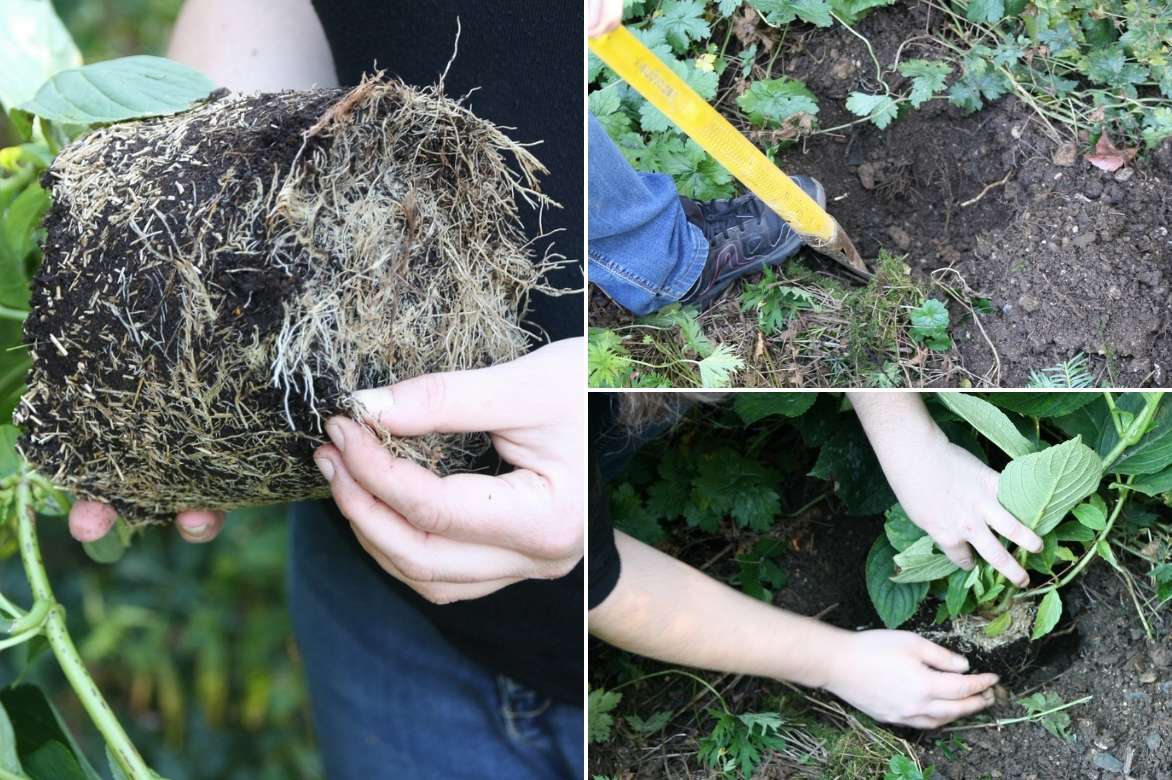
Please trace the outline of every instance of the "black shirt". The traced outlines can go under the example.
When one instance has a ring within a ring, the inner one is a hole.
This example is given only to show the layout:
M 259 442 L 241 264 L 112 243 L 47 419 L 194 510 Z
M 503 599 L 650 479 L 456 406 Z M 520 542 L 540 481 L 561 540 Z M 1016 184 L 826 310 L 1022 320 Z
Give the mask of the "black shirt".
M 461 28 L 458 54 L 445 78 L 445 92 L 456 99 L 475 89 L 466 104 L 478 115 L 503 127 L 515 141 L 541 143 L 529 149 L 552 172 L 541 181 L 541 189 L 562 206 L 540 216 L 528 208 L 523 216 L 529 236 L 557 232 L 535 245 L 539 255 L 551 243 L 558 254 L 576 261 L 546 279 L 560 289 L 582 290 L 584 128 L 583 9 L 581 2 L 559 3 L 547 0 L 471 1 L 313 0 L 330 45 L 341 85 L 353 85 L 378 67 L 410 84 L 425 86 L 437 82 L 452 55 L 459 16 Z M 584 639 L 582 626 L 583 568 L 581 564 L 568 576 L 555 581 L 527 580 L 477 600 L 442 606 L 431 605 L 388 575 L 386 585 L 404 592 L 455 646 L 493 671 L 506 674 L 559 701 L 582 705 Z M 583 302 L 581 292 L 554 297 L 535 296 L 531 303 L 529 320 L 536 344 L 583 334 Z M 368 565 L 374 565 L 354 540 L 353 551 Z M 339 532 L 350 533 L 339 517 Z M 490 469 L 500 469 L 499 462 L 483 464 Z

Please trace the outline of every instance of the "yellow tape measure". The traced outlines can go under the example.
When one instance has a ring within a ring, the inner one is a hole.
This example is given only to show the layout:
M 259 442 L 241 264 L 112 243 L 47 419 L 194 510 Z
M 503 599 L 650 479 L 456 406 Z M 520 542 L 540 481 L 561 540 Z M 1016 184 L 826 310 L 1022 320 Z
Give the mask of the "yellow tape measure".
M 828 255 L 864 277 L 870 277 L 870 272 L 837 222 L 754 145 L 623 26 L 590 40 L 590 49 L 622 78 L 722 165 L 793 228 L 814 249 Z

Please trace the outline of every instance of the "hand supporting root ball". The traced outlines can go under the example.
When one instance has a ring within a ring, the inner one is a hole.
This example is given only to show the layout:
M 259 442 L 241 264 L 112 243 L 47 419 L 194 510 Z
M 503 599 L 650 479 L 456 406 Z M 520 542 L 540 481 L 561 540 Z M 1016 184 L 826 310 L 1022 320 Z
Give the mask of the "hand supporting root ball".
M 477 598 L 524 579 L 563 577 L 582 558 L 584 447 L 582 338 L 559 341 L 514 361 L 484 369 L 428 375 L 356 394 L 375 424 L 398 436 L 416 436 L 434 432 L 489 432 L 499 456 L 515 469 L 503 475 L 457 474 L 441 478 L 417 464 L 392 456 L 366 429 L 346 417 L 333 417 L 325 427 L 333 443 L 319 448 L 314 457 L 330 485 L 335 500 L 363 547 L 385 570 L 432 602 L 443 603 Z M 70 533 L 81 542 L 101 539 L 113 527 L 117 512 L 107 504 L 80 500 L 69 513 Z M 195 509 L 179 513 L 175 521 L 181 537 L 192 543 L 210 542 L 223 529 L 224 512 Z
M 445 603 L 478 598 L 525 579 L 562 577 L 572 570 L 583 555 L 584 444 L 582 338 L 559 341 L 514 361 L 483 369 L 422 376 L 387 388 L 361 391 L 355 395 L 371 416 L 370 422 L 397 436 L 416 436 L 434 432 L 489 432 L 498 455 L 514 469 L 502 475 L 456 474 L 442 478 L 413 462 L 393 457 L 364 427 L 345 417 L 334 417 L 325 426 L 332 442 L 315 452 L 315 459 L 331 486 L 334 499 L 366 551 L 389 573 L 432 602 Z

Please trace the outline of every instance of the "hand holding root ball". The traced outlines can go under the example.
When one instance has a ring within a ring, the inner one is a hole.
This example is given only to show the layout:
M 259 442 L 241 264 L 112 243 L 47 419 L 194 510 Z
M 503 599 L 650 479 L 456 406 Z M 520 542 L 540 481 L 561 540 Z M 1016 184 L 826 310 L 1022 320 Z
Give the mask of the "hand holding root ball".
M 416 436 L 434 432 L 491 432 L 495 449 L 515 470 L 503 475 L 457 474 L 442 478 L 414 463 L 391 455 L 374 436 L 353 420 L 335 416 L 325 426 L 332 442 L 314 454 L 337 503 L 364 548 L 386 571 L 431 601 L 441 603 L 478 598 L 523 579 L 562 577 L 581 559 L 583 543 L 582 478 L 583 425 L 581 404 L 575 390 L 582 385 L 581 338 L 556 342 L 520 359 L 485 369 L 427 375 L 384 388 L 361 391 L 355 395 L 371 416 L 370 422 L 397 436 Z M 70 533 L 80 541 L 95 541 L 110 531 L 117 515 L 107 504 L 84 501 L 74 505 L 69 518 Z M 192 509 L 176 516 L 178 531 L 189 542 L 208 542 L 221 531 L 224 513 Z
M 370 422 L 397 436 L 415 436 L 433 432 L 490 432 L 496 452 L 515 469 L 503 475 L 455 474 L 442 478 L 410 461 L 393 457 L 377 439 L 352 420 L 335 416 L 326 425 L 332 444 L 321 447 L 314 457 L 331 486 L 334 499 L 364 548 L 386 571 L 435 604 L 478 598 L 524 579 L 562 577 L 574 568 L 583 554 L 583 411 L 578 390 L 583 384 L 580 338 L 553 343 L 517 360 L 484 369 L 428 375 L 383 388 L 355 394 L 370 415 Z

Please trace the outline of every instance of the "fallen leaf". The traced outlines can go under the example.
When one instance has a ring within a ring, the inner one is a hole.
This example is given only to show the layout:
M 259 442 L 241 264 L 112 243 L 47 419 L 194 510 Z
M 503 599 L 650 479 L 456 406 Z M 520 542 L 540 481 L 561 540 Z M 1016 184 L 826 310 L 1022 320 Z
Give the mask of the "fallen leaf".
M 1105 131 L 1100 136 L 1093 153 L 1085 154 L 1085 159 L 1099 169 L 1110 172 L 1116 171 L 1135 158 L 1138 148 L 1128 148 L 1120 149 L 1115 146 Z

